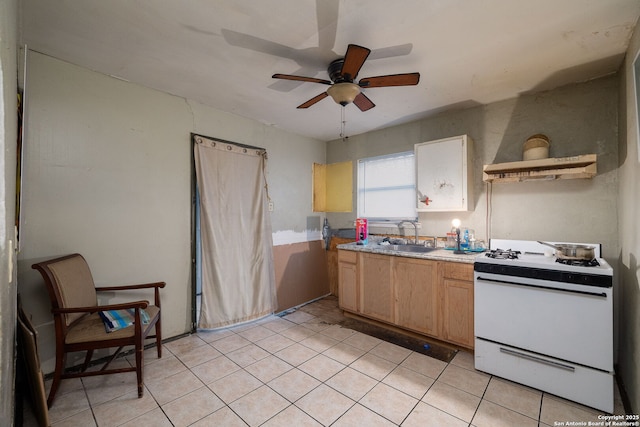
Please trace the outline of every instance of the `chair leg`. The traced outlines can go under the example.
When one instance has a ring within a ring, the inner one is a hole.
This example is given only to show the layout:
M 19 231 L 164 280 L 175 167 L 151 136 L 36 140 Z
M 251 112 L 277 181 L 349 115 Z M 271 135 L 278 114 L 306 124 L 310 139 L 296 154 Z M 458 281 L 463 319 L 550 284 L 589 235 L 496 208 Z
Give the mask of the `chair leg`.
M 159 317 L 157 322 L 155 326 L 156 340 L 157 354 L 158 358 L 162 358 L 162 343 L 161 322 L 161 317 Z
M 56 350 L 56 361 L 53 379 L 47 402 L 48 409 L 52 406 L 53 401 L 60 385 L 61 380 L 65 365 L 66 355 L 63 349 L 60 349 L 61 345 L 58 345 L 58 348 Z
M 143 383 L 143 369 L 144 357 L 143 353 L 144 349 L 143 342 L 136 342 L 135 348 L 136 364 L 136 369 L 138 392 L 138 396 L 139 398 L 143 397 L 144 386 Z

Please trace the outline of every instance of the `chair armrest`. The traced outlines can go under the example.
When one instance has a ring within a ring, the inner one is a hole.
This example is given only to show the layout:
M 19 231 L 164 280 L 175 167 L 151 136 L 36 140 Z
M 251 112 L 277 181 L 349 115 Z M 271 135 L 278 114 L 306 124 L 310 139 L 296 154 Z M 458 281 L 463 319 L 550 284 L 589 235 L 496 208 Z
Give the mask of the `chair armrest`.
M 116 286 L 100 287 L 95 287 L 96 291 L 111 291 L 126 290 L 130 290 L 150 288 L 164 288 L 167 284 L 164 282 L 156 282 L 152 283 L 141 284 L 131 285 Z
M 51 313 L 92 313 L 100 311 L 125 309 L 138 308 L 143 309 L 148 307 L 148 301 L 139 300 L 139 301 L 116 304 L 105 305 L 97 306 L 77 307 L 65 308 L 53 308 Z
M 160 297 L 159 288 L 164 288 L 167 284 L 164 282 L 155 282 L 151 283 L 142 284 L 134 285 L 115 286 L 103 287 L 95 287 L 96 291 L 111 291 L 128 290 L 145 289 L 154 288 L 154 305 L 159 308 L 161 304 L 160 301 Z

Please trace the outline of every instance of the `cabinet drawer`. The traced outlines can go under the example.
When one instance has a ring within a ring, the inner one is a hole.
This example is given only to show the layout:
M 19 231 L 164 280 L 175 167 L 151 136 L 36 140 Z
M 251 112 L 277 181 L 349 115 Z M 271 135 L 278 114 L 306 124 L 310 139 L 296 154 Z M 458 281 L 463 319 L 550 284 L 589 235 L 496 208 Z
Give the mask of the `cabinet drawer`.
M 459 280 L 468 281 L 473 281 L 473 264 L 460 263 L 452 262 L 444 262 L 443 264 L 444 274 L 443 272 L 445 278 L 455 279 Z
M 353 251 L 343 250 L 339 250 L 338 253 L 338 261 L 341 262 L 353 263 L 354 265 L 356 262 L 357 256 L 357 252 Z

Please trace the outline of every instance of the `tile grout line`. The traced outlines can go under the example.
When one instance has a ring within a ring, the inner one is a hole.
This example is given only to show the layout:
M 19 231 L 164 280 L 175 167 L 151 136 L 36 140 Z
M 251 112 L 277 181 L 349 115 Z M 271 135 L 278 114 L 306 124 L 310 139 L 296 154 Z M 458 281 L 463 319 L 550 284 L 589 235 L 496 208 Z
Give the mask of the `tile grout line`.
M 321 384 L 317 386 L 312 390 L 311 390 L 304 395 L 295 400 L 298 401 L 321 385 L 325 384 L 324 385 L 339 393 L 353 402 L 354 402 L 346 411 L 337 418 L 338 419 L 344 415 L 350 409 L 357 404 L 363 404 L 359 402 L 365 397 L 360 398 L 359 400 L 355 401 L 348 396 L 344 395 L 345 394 L 338 390 L 325 383 L 337 375 L 356 361 L 360 359 L 367 354 L 372 354 L 373 356 L 380 357 L 370 352 L 381 343 L 385 341 L 381 340 L 382 341 L 368 351 L 354 347 L 354 348 L 365 351 L 365 353 L 355 360 L 348 365 L 344 365 L 342 369 L 334 374 L 326 380 L 319 383 Z M 345 343 L 343 344 L 353 346 L 345 342 L 352 336 L 356 334 L 355 333 L 342 339 L 343 340 L 338 340 L 337 339 L 338 343 L 326 349 L 322 352 L 317 352 L 317 350 L 311 348 L 302 343 L 305 339 L 310 338 L 316 335 L 322 335 L 331 338 L 336 339 L 326 334 L 322 334 L 322 331 L 314 331 L 314 334 L 295 342 L 304 346 L 309 349 L 315 351 L 317 354 L 309 360 L 310 360 L 319 355 L 324 355 L 324 353 L 324 352 L 331 348 L 340 343 Z M 414 353 L 421 354 L 411 350 L 409 354 L 402 359 L 399 363 L 391 362 L 395 364 L 395 368 L 385 375 L 381 380 L 371 377 L 367 374 L 356 369 L 357 372 L 370 378 L 378 382 L 373 386 L 370 391 L 377 386 L 381 384 L 388 385 L 383 382 L 384 378 L 387 378 L 397 367 L 401 366 L 401 363 Z M 396 389 L 395 387 L 389 386 L 395 390 L 402 393 L 408 397 L 416 399 L 416 403 L 413 406 L 411 410 L 403 419 L 403 421 L 408 417 L 415 408 L 422 400 L 422 399 L 437 380 L 437 377 L 427 390 L 426 390 L 420 399 L 417 399 L 407 394 L 401 390 Z M 316 419 L 312 415 L 307 413 L 296 405 L 294 401 L 289 403 L 299 409 L 307 415 L 314 419 Z M 383 415 L 375 411 L 371 411 L 374 413 L 392 422 L 393 422 Z M 262 383 L 275 392 L 281 396 L 278 392 L 270 387 L 267 383 Z M 282 360 L 286 363 L 289 363 L 282 359 L 274 353 L 269 353 Z M 303 323 L 307 323 L 306 321 L 301 323 L 297 323 L 296 325 L 305 327 Z M 294 366 L 293 369 L 297 369 L 300 370 L 298 366 Z M 438 377 L 444 372 L 444 368 L 443 370 Z M 407 369 L 414 371 L 409 368 L 404 368 Z M 381 358 L 382 359 L 388 361 L 387 359 Z M 363 405 L 365 408 L 370 409 Z M 328 356 L 325 355 L 325 357 L 330 357 Z M 282 397 L 286 399 L 283 395 Z M 286 409 L 286 408 L 282 410 L 284 411 Z M 275 417 L 277 415 L 277 414 L 273 416 Z M 301 372 L 305 372 L 301 370 Z M 337 361 L 340 363 L 342 362 Z M 319 380 L 318 378 L 315 379 Z M 291 322 L 294 323 L 296 322 Z M 334 360 L 336 359 L 331 359 Z M 305 363 L 307 362 L 302 362 Z M 320 420 L 315 420 L 318 421 Z

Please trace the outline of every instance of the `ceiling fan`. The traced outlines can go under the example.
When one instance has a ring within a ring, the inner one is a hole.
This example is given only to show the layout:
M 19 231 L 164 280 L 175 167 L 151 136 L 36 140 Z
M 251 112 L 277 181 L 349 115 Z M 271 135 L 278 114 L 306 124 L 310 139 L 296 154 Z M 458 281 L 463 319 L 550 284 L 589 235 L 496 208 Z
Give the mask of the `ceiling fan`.
M 365 88 L 417 85 L 420 77 L 419 72 L 379 76 L 364 78 L 357 83 L 354 82 L 360 70 L 371 51 L 367 48 L 350 43 L 344 58 L 337 59 L 331 62 L 327 70 L 331 81 L 323 79 L 293 75 L 281 74 L 274 74 L 272 78 L 324 84 L 330 86 L 326 91 L 296 107 L 300 109 L 308 108 L 328 96 L 332 97 L 336 103 L 345 106 L 352 102 L 362 111 L 366 111 L 376 106 L 360 89 Z

